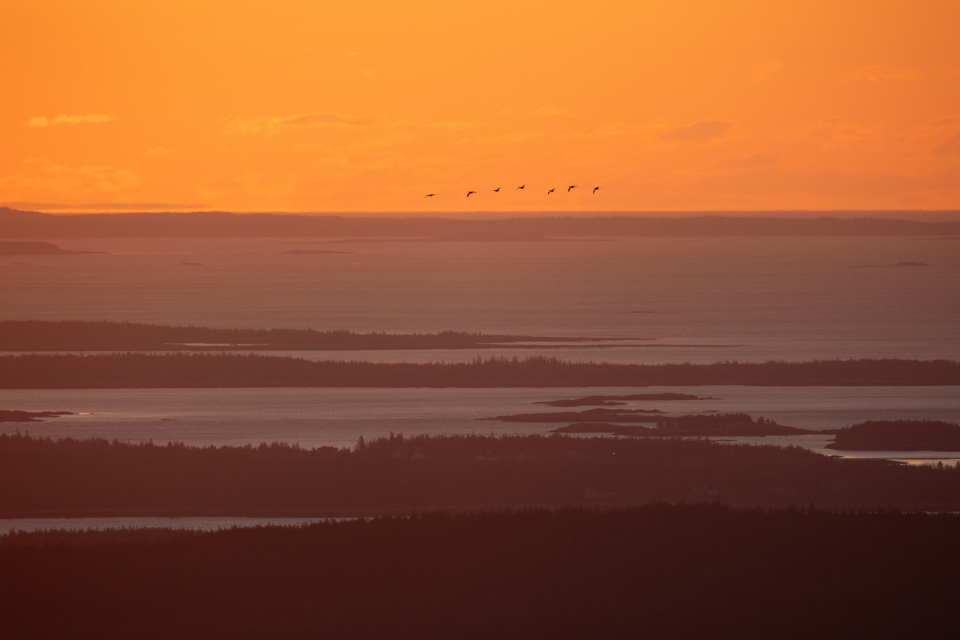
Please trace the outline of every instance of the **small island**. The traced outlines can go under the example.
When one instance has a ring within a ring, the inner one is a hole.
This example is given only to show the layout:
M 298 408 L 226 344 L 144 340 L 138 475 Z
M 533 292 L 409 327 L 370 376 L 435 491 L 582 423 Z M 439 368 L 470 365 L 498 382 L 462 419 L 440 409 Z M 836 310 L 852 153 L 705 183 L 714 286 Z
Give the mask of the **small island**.
M 352 253 L 347 251 L 327 250 L 299 249 L 294 249 L 281 252 L 282 254 L 301 255 L 312 255 L 335 254 L 347 254 Z
M 607 434 L 617 436 L 640 437 L 683 437 L 786 436 L 828 433 L 780 425 L 773 421 L 760 417 L 755 421 L 750 415 L 743 413 L 723 413 L 711 415 L 686 415 L 675 417 L 659 417 L 642 421 L 657 423 L 652 428 L 638 425 L 625 425 L 596 422 L 577 423 L 551 430 L 552 433 L 578 434 Z
M 869 421 L 856 424 L 836 431 L 835 442 L 826 448 L 841 450 L 883 451 L 960 451 L 960 425 L 942 421 L 918 420 L 897 420 L 895 421 Z
M 863 266 L 870 267 L 890 267 L 897 268 L 904 267 L 908 268 L 913 267 L 930 267 L 931 265 L 927 263 L 916 261 L 902 261 L 892 264 L 869 264 Z
M 7 256 L 28 256 L 51 255 L 72 255 L 95 254 L 103 254 L 103 252 L 79 251 L 63 249 L 56 244 L 44 242 L 10 241 L 0 241 L 0 255 Z
M 620 406 L 625 405 L 630 401 L 672 401 L 717 399 L 713 398 L 700 397 L 693 394 L 667 393 L 636 394 L 615 396 L 590 396 L 573 399 L 565 399 L 550 401 L 540 401 L 533 403 L 557 407 L 604 406 Z
M 568 422 L 576 420 L 596 422 L 625 422 L 656 423 L 664 418 L 656 414 L 662 414 L 662 411 L 655 409 L 617 409 L 595 408 L 578 412 L 549 412 L 516 414 L 479 418 L 479 420 L 494 420 L 504 422 L 519 422 L 528 423 L 551 422 Z
M 421 334 L 357 333 L 344 330 L 217 328 L 198 326 L 176 326 L 107 321 L 84 321 L 0 320 L 0 351 L 171 351 L 220 349 L 224 346 L 266 350 L 340 350 L 491 349 L 507 347 L 518 349 L 533 349 L 546 345 L 553 349 L 574 348 L 586 342 L 591 342 L 594 348 L 608 346 L 623 340 L 641 340 L 645 338 L 602 338 L 487 334 L 449 331 Z M 181 262 L 182 266 L 204 266 L 197 262 Z
M 5 422 L 43 422 L 42 418 L 53 418 L 68 415 L 76 415 L 75 413 L 62 411 L 49 411 L 33 412 L 17 410 L 0 410 L 0 423 Z

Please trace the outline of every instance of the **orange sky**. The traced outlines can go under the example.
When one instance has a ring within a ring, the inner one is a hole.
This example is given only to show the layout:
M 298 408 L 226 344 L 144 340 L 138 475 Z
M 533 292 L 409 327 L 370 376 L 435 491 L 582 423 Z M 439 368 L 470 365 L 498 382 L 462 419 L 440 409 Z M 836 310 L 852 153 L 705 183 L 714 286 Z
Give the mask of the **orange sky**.
M 88 209 L 212 208 L 240 211 L 558 211 L 796 209 L 960 209 L 960 1 L 769 0 L 420 1 L 192 0 L 82 1 L 4 0 L 0 5 L 0 203 L 43 210 Z

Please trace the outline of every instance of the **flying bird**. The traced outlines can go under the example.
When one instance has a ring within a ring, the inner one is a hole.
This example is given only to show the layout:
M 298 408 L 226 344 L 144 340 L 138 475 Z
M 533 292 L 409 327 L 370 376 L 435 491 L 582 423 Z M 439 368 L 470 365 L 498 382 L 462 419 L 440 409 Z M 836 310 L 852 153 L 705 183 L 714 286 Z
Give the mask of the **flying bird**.
M 595 194 L 598 189 L 599 191 L 600 187 L 598 186 L 593 188 L 593 192 L 591 193 Z
M 472 191 L 468 191 L 467 196 L 465 197 L 469 198 L 471 194 L 475 194 L 478 192 Z
M 496 188 L 498 189 L 491 190 L 494 192 L 499 192 L 501 188 L 501 187 Z
M 517 188 L 517 189 L 522 190 L 524 189 L 526 185 L 525 184 L 518 187 Z
M 572 189 L 577 187 L 576 185 L 572 185 L 567 188 L 567 189 L 568 194 Z
M 554 188 L 550 189 L 547 193 L 547 195 L 549 195 L 555 191 L 555 189 Z
M 428 194 L 425 196 L 426 198 L 433 197 L 437 194 L 433 193 L 430 193 L 432 194 Z

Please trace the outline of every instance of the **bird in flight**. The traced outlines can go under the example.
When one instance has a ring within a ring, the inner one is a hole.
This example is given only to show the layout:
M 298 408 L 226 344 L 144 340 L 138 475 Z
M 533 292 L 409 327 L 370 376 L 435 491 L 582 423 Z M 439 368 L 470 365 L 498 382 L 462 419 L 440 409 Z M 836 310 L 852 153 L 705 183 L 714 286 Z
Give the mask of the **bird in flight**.
M 469 198 L 471 194 L 476 194 L 476 192 L 474 191 L 468 191 L 467 196 L 465 197 Z
M 549 195 L 555 191 L 555 189 L 554 188 L 550 189 L 547 193 L 547 195 Z
M 517 188 L 517 189 L 522 190 L 524 189 L 526 185 L 525 184 L 518 187 Z
M 495 192 L 499 192 L 502 187 L 498 187 L 498 188 L 491 191 Z
M 567 192 L 569 193 L 572 189 L 577 187 L 576 185 L 572 185 L 567 188 Z
M 437 194 L 433 193 L 430 193 L 432 194 L 428 194 L 425 196 L 426 198 L 433 197 Z
M 599 191 L 600 187 L 598 186 L 593 188 L 593 192 L 591 193 L 595 194 L 598 189 Z

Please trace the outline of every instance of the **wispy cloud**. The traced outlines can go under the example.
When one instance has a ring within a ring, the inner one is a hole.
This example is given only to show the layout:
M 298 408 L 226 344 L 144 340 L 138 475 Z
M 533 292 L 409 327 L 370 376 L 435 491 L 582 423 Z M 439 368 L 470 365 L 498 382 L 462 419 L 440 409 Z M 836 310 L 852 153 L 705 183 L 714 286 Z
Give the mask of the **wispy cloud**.
M 798 133 L 798 137 L 818 140 L 827 144 L 874 144 L 889 138 L 889 132 L 884 132 L 878 124 L 866 124 L 835 119 L 828 119 L 813 124 Z
M 31 118 L 28 122 L 28 126 L 33 127 L 48 127 L 66 124 L 74 125 L 79 124 L 100 124 L 109 122 L 115 119 L 112 116 L 96 114 L 86 115 L 73 115 L 61 114 L 53 118 L 41 117 Z
M 476 139 L 477 144 L 491 144 L 496 145 L 515 144 L 538 138 L 537 134 L 530 132 L 522 132 L 518 133 L 514 133 L 486 136 L 482 136 Z
M 924 73 L 918 70 L 907 68 L 892 67 L 883 65 L 872 65 L 857 69 L 847 74 L 846 79 L 850 81 L 859 82 L 907 81 L 916 81 L 924 78 Z
M 721 171 L 757 169 L 770 167 L 776 164 L 779 158 L 777 154 L 754 154 L 746 156 L 731 156 L 713 164 L 706 168 L 708 170 Z
M 960 154 L 960 132 L 957 132 L 938 145 L 935 150 L 938 153 L 955 153 Z
M 567 116 L 573 114 L 554 106 L 548 107 L 541 107 L 530 113 L 531 116 Z
M 432 127 L 450 130 L 458 130 L 473 129 L 479 127 L 481 123 L 474 121 L 450 121 L 446 122 L 436 122 L 431 124 Z
M 757 65 L 752 69 L 752 80 L 755 82 L 761 82 L 768 79 L 785 66 L 780 62 L 775 60 L 769 62 Z
M 277 133 L 288 130 L 309 129 L 328 127 L 360 127 L 373 125 L 377 121 L 371 116 L 349 116 L 326 113 L 311 113 L 276 117 L 261 117 L 246 119 L 237 118 L 227 121 L 227 129 L 239 133 Z
M 714 120 L 699 122 L 686 126 L 667 130 L 661 134 L 661 138 L 668 141 L 704 141 L 724 137 L 732 127 L 734 123 L 723 121 Z
M 79 195 L 117 192 L 139 186 L 143 179 L 129 170 L 103 166 L 73 166 L 60 164 L 40 158 L 24 161 L 30 170 L 0 177 L 0 187 L 16 190 L 31 190 L 38 189 L 45 192 L 68 192 Z

